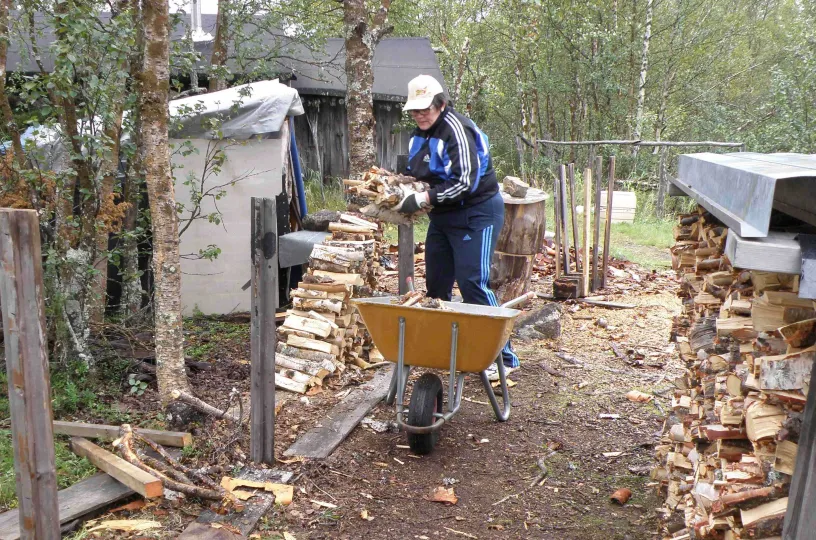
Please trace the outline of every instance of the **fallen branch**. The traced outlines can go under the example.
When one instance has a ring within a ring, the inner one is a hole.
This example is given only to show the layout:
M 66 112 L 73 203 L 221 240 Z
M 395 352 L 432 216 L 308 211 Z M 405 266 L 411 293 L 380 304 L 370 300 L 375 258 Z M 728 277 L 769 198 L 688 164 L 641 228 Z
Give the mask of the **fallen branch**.
M 540 362 L 540 367 L 549 374 L 553 376 L 560 377 L 564 377 L 567 376 L 563 373 L 551 367 L 547 364 L 544 362 Z
M 228 500 L 237 508 L 241 508 L 244 506 L 233 495 L 219 486 L 219 490 L 207 489 L 173 480 L 167 475 L 157 470 L 150 467 L 139 458 L 133 449 L 133 430 L 129 424 L 124 424 L 121 428 L 121 437 L 115 441 L 113 445 L 119 452 L 123 459 L 144 471 L 149 473 L 162 480 L 164 487 L 188 495 L 204 499 L 224 501 Z
M 195 470 L 189 468 L 179 462 L 160 445 L 141 435 L 137 432 L 134 436 L 138 440 L 148 445 L 163 458 L 164 458 L 171 467 L 189 477 L 194 477 L 208 487 L 215 490 L 219 489 L 219 484 L 215 482 L 205 475 Z
M 458 536 L 462 536 L 471 539 L 477 540 L 478 538 L 477 536 L 464 532 L 449 528 L 450 527 L 442 527 L 445 529 Z
M 635 304 L 627 304 L 584 298 L 569 298 L 569 300 L 573 300 L 580 303 L 601 307 L 613 309 L 633 309 L 637 307 Z M 542 293 L 536 293 L 537 298 L 553 301 L 562 300 L 551 295 L 547 295 Z
M 183 402 L 206 414 L 235 423 L 240 423 L 240 419 L 232 414 L 225 411 L 222 411 L 191 395 L 178 390 L 173 390 L 171 395 L 174 400 L 178 400 Z

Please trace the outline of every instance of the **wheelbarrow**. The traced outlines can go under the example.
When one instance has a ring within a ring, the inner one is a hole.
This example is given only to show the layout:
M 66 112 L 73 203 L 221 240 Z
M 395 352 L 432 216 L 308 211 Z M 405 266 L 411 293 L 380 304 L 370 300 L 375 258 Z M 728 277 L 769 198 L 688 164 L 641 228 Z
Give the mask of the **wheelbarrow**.
M 420 306 L 404 306 L 392 303 L 394 297 L 382 297 L 353 299 L 375 344 L 386 359 L 397 364 L 386 399 L 388 405 L 396 404 L 396 422 L 399 428 L 406 432 L 409 446 L 417 454 L 429 454 L 437 443 L 440 429 L 457 413 L 460 407 L 466 373 L 479 373 L 488 399 L 498 421 L 503 422 L 509 418 L 511 406 L 504 364 L 500 353 L 510 336 L 518 310 L 511 308 L 535 297 L 535 293 L 528 293 L 497 307 L 440 301 L 444 309 L 425 308 Z M 426 372 L 414 383 L 410 401 L 406 408 L 405 396 L 408 377 L 412 367 L 448 370 L 447 404 L 443 399 L 443 382 L 435 373 Z M 493 361 L 497 364 L 502 397 L 501 406 L 485 371 Z

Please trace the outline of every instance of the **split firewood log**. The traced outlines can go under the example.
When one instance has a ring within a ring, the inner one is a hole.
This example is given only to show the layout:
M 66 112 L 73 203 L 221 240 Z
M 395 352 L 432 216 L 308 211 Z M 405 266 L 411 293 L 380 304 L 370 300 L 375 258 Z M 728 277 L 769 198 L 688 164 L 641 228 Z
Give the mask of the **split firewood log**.
M 409 217 L 393 209 L 406 195 L 412 192 L 424 192 L 428 190 L 428 185 L 411 177 L 393 173 L 377 167 L 372 167 L 368 172 L 364 173 L 361 180 L 343 180 L 348 193 L 368 199 L 372 203 L 360 210 L 362 214 L 371 218 L 401 224 L 407 224 L 412 222 L 420 215 L 425 214 L 425 209 Z

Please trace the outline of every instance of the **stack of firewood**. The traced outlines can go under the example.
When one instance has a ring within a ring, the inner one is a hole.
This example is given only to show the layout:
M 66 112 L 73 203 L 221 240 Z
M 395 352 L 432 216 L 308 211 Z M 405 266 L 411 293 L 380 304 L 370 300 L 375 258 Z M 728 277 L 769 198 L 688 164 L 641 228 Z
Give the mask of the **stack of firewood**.
M 276 385 L 287 390 L 304 393 L 312 386 L 319 385 L 328 374 L 345 371 L 347 363 L 366 369 L 383 359 L 372 343 L 362 320 L 350 301 L 351 297 L 364 297 L 372 295 L 382 271 L 379 261 L 382 232 L 380 225 L 344 212 L 338 222 L 330 223 L 329 229 L 333 233 L 323 244 L 315 245 L 310 257 L 308 274 L 292 293 L 293 306 L 287 313 L 283 325 L 278 328 L 277 365 L 282 368 L 276 376 Z
M 349 194 L 369 202 L 359 210 L 363 215 L 375 219 L 398 224 L 409 224 L 424 212 L 420 211 L 409 217 L 393 209 L 410 192 L 422 192 L 427 191 L 428 185 L 412 177 L 393 173 L 377 167 L 373 167 L 358 180 L 343 180 Z
M 680 353 L 687 366 L 686 376 L 676 382 L 671 408 L 656 455 L 659 464 L 651 474 L 665 492 L 665 539 L 710 538 L 714 539 L 767 538 L 781 533 L 811 371 L 816 355 L 816 307 L 812 301 L 798 299 L 798 276 L 731 269 L 723 250 L 727 229 L 702 209 L 694 214 L 682 216 L 675 230 L 676 245 L 672 249 L 674 264 L 683 277 L 684 314 L 675 321 Z

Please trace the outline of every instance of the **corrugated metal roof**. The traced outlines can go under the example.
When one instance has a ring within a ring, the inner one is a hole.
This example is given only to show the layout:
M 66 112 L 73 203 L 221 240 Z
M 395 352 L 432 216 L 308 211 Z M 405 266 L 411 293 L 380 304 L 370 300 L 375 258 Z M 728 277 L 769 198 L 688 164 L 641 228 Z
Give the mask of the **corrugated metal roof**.
M 344 39 L 328 39 L 322 49 L 315 51 L 280 33 L 260 32 L 260 39 L 267 50 L 279 51 L 275 60 L 278 67 L 275 71 L 284 79 L 292 75 L 290 83 L 302 95 L 345 95 L 345 58 Z M 438 61 L 428 38 L 384 38 L 376 48 L 373 62 L 374 80 L 373 94 L 377 100 L 402 101 L 407 97 L 407 83 L 414 77 L 421 74 L 432 75 L 445 85 Z M 39 68 L 33 58 L 32 49 L 29 43 L 20 44 L 18 39 L 13 39 L 8 51 L 7 71 L 39 72 Z M 41 14 L 35 14 L 36 33 L 43 67 L 47 72 L 55 67 L 48 48 L 55 39 L 53 29 L 48 26 L 46 17 Z M 212 42 L 198 42 L 195 47 L 202 57 L 201 68 L 205 68 L 212 53 Z M 188 30 L 186 16 L 172 31 L 171 36 L 174 41 L 182 40 Z M 202 15 L 202 29 L 214 35 L 216 15 Z M 234 72 L 243 71 L 233 60 L 228 64 Z M 106 21 L 110 18 L 110 13 L 100 13 L 99 20 Z M 10 14 L 15 18 L 20 17 L 20 12 Z

